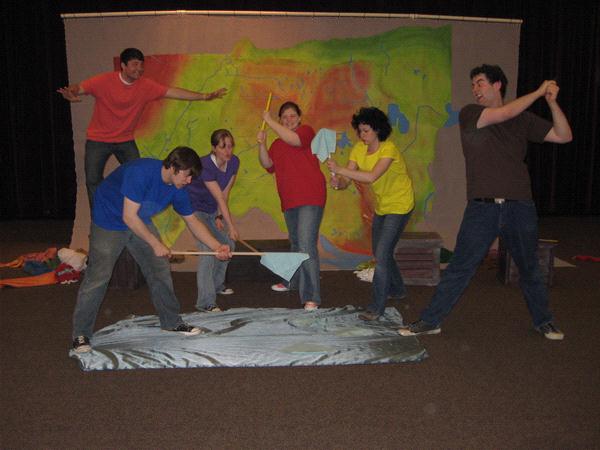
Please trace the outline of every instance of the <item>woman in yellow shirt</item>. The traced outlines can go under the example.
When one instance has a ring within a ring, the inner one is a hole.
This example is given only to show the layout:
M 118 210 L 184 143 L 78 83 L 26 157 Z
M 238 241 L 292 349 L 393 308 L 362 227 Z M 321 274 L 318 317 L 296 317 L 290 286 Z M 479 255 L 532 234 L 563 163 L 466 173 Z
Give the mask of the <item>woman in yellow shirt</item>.
M 376 262 L 373 280 L 373 292 L 372 301 L 365 312 L 358 316 L 365 321 L 377 320 L 384 312 L 387 298 L 405 298 L 406 289 L 394 258 L 394 249 L 414 207 L 414 196 L 411 179 L 408 175 L 406 165 L 402 156 L 393 142 L 387 140 L 392 131 L 388 118 L 382 111 L 374 107 L 360 109 L 358 113 L 353 115 L 351 123 L 360 140 L 352 149 L 347 166 L 341 167 L 331 158 L 326 165 L 332 173 L 331 186 L 335 189 L 346 189 L 352 181 L 369 185 L 374 195 L 374 214 L 372 226 L 372 248 Z

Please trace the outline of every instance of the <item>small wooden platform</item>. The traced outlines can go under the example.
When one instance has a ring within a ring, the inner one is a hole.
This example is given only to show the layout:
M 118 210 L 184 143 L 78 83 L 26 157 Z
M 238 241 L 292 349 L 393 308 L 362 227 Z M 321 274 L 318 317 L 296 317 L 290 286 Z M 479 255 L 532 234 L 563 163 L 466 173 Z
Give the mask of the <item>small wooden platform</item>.
M 395 248 L 394 257 L 406 285 L 417 285 L 434 286 L 438 284 L 440 279 L 440 253 L 443 241 L 440 235 L 435 232 L 404 232 Z
M 517 267 L 508 250 L 500 238 L 498 252 L 498 271 L 497 276 L 500 281 L 505 284 L 518 285 L 519 277 L 519 272 Z M 547 286 L 552 286 L 553 282 L 554 268 L 554 248 L 558 242 L 541 240 L 538 243 L 538 256 L 540 268 L 544 281 Z

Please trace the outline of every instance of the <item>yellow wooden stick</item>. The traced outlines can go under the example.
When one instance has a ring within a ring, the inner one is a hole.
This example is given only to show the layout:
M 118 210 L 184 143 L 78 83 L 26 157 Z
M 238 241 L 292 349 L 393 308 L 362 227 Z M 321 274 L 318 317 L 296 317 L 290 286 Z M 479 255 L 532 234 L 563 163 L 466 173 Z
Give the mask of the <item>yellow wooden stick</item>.
M 269 111 L 272 97 L 272 92 L 270 92 L 268 98 L 266 106 L 265 111 Z M 263 120 L 261 126 L 260 130 L 263 131 L 264 131 L 266 124 L 265 120 Z

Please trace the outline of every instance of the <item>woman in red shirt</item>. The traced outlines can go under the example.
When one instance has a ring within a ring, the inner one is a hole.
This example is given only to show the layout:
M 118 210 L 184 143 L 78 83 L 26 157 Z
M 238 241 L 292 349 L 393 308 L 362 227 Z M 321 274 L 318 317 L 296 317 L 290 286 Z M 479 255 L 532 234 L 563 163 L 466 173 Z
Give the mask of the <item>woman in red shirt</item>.
M 301 124 L 301 111 L 297 104 L 286 101 L 279 109 L 279 121 L 274 120 L 268 111 L 263 112 L 263 119 L 278 136 L 267 151 L 266 142 L 266 131 L 261 130 L 258 135 L 260 164 L 270 173 L 275 173 L 277 187 L 289 235 L 291 251 L 308 253 L 309 257 L 300 267 L 288 285 L 280 284 L 273 285 L 272 290 L 285 291 L 292 289 L 299 289 L 301 301 L 305 310 L 316 310 L 321 303 L 320 290 L 320 270 L 318 250 L 317 246 L 320 226 L 326 199 L 326 180 L 320 169 L 319 162 L 311 150 L 311 142 L 315 135 L 314 130 L 309 126 Z

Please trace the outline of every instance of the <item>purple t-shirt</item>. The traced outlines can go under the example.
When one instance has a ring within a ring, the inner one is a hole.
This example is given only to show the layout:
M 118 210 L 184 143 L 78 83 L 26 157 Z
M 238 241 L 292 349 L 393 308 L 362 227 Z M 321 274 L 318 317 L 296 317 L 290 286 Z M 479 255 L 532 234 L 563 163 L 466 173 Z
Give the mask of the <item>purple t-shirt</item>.
M 211 214 L 215 213 L 218 208 L 218 204 L 204 183 L 210 181 L 216 181 L 223 192 L 233 176 L 237 174 L 239 168 L 240 162 L 238 157 L 234 155 L 227 163 L 225 171 L 221 171 L 214 162 L 211 157 L 212 153 L 201 158 L 202 168 L 201 175 L 193 179 L 191 183 L 185 188 L 189 195 L 193 209 L 199 211 Z
M 164 182 L 161 175 L 162 161 L 148 158 L 141 158 L 123 164 L 113 171 L 97 188 L 94 197 L 92 216 L 94 224 L 109 230 L 122 231 L 129 229 L 123 220 L 123 205 L 125 197 L 141 205 L 137 214 L 144 223 L 149 224 L 153 216 L 172 204 L 175 211 L 182 216 L 188 216 L 193 214 L 188 194 L 184 189 L 179 189 Z

